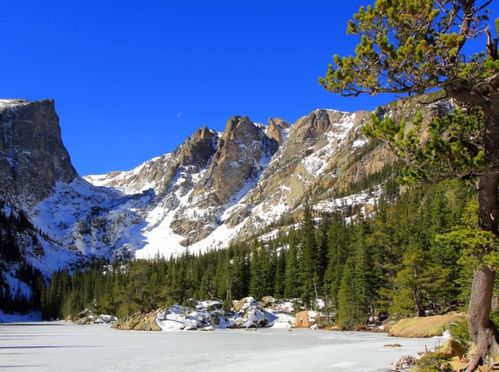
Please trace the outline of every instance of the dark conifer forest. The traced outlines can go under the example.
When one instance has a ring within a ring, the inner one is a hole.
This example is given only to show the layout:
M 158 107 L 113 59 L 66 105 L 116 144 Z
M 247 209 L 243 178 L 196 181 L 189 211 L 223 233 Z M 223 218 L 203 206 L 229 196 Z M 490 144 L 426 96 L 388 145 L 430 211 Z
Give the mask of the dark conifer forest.
M 122 318 L 138 311 L 148 311 L 174 303 L 187 304 L 193 299 L 222 299 L 229 308 L 232 300 L 252 296 L 259 299 L 268 294 L 277 298 L 299 299 L 306 308 L 316 308 L 316 298 L 324 300 L 329 317 L 342 329 L 355 329 L 361 324 L 367 323 L 371 317 L 390 317 L 394 319 L 409 316 L 443 313 L 464 308 L 469 297 L 472 266 L 468 262 L 466 250 L 455 245 L 455 240 L 446 237 L 461 228 L 475 223 L 476 207 L 472 185 L 454 180 L 428 186 L 403 190 L 397 199 L 380 200 L 371 216 L 346 217 L 342 212 L 317 215 L 313 210 L 313 200 L 304 202 L 303 221 L 289 225 L 289 220 L 282 220 L 268 229 L 279 232 L 265 241 L 254 238 L 231 246 L 227 249 L 209 252 L 196 257 L 188 252 L 177 258 L 108 263 L 96 261 L 87 269 L 71 273 L 67 271 L 56 272 L 41 294 L 40 302 L 44 317 L 48 319 L 72 317 L 87 306 L 101 313 L 112 313 Z

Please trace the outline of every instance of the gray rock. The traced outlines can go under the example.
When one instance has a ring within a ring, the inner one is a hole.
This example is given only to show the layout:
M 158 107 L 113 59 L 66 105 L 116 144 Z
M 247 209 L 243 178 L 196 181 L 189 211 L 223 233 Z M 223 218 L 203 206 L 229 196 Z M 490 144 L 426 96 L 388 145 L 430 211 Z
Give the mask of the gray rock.
M 4 199 L 17 206 L 25 205 L 32 206 L 51 194 L 57 181 L 69 183 L 78 175 L 71 163 L 70 157 L 62 142 L 59 121 L 53 100 L 46 100 L 31 102 L 17 100 L 12 105 L 0 106 L 0 193 Z
M 417 364 L 417 358 L 413 356 L 407 355 L 403 356 L 402 356 L 395 361 L 393 362 L 391 366 L 393 371 L 402 371 L 407 370 L 413 367 Z

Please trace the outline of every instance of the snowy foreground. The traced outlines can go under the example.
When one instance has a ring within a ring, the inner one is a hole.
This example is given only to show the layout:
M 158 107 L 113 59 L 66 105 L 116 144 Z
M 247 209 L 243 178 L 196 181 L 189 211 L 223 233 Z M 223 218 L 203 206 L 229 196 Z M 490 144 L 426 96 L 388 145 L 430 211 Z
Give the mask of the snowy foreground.
M 403 355 L 414 354 L 427 348 L 433 348 L 439 339 L 415 339 L 391 338 L 384 334 L 322 331 L 306 329 L 260 329 L 256 331 L 234 330 L 225 330 L 213 332 L 148 332 L 115 330 L 103 325 L 80 326 L 56 322 L 0 324 L 0 369 L 26 371 L 216 371 L 387 371 L 391 362 Z M 383 345 L 395 343 L 403 346 L 398 348 L 390 348 Z

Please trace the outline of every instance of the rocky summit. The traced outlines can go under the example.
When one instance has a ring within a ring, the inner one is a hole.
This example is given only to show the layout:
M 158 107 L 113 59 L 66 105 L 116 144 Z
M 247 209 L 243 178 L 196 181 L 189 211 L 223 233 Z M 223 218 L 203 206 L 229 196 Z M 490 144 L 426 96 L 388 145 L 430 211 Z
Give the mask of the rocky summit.
M 312 200 L 317 211 L 331 211 L 340 208 L 349 216 L 369 214 L 375 202 L 385 192 L 383 172 L 395 162 L 395 157 L 385 145 L 370 142 L 360 130 L 372 112 L 362 111 L 352 113 L 322 109 L 315 110 L 292 124 L 277 118 L 269 119 L 267 125 L 256 123 L 246 116 L 235 116 L 228 120 L 224 131 L 220 133 L 205 127 L 199 129 L 174 151 L 145 162 L 134 169 L 84 177 L 77 175 L 61 139 L 59 123 L 53 100 L 30 102 L 22 100 L 0 100 L 0 201 L 1 233 L 15 236 L 19 255 L 0 263 L 3 280 L 29 297 L 29 286 L 18 281 L 16 276 L 23 262 L 28 262 L 48 277 L 54 270 L 95 257 L 110 258 L 114 256 L 146 258 L 178 256 L 185 252 L 198 253 L 213 249 L 227 247 L 233 240 L 256 236 L 263 240 L 279 231 L 271 226 L 284 217 L 291 223 L 298 221 L 305 198 Z M 429 114 L 448 109 L 447 103 L 423 105 L 414 100 L 406 100 L 379 108 L 377 114 L 406 117 L 422 109 Z
M 22 100 L 0 100 L 0 192 L 9 202 L 20 206 L 31 207 L 49 196 L 57 182 L 69 183 L 75 179 L 77 175 L 71 163 L 69 155 L 62 142 L 58 117 L 56 113 L 53 100 L 46 100 L 34 102 L 29 102 Z

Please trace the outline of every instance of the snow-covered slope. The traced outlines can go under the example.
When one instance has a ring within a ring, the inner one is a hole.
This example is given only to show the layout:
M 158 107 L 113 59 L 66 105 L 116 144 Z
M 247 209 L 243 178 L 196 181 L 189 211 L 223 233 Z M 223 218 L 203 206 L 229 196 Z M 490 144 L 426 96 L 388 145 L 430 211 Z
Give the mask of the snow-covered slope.
M 189 140 L 175 152 L 150 160 L 130 171 L 88 176 L 84 178 L 96 186 L 110 187 L 130 196 L 149 189 L 155 196 L 134 209 L 142 222 L 134 231 L 139 237 L 126 236 L 136 250 L 135 255 L 140 258 L 151 258 L 157 255 L 167 257 L 184 253 L 187 249 L 194 254 L 212 249 L 226 247 L 232 240 L 248 236 L 275 222 L 284 215 L 299 210 L 305 194 L 315 192 L 314 188 L 327 174 L 332 180 L 343 177 L 344 169 L 351 169 L 338 163 L 338 157 L 347 157 L 350 161 L 355 154 L 360 154 L 367 141 L 360 133 L 359 129 L 367 116 L 367 112 L 349 113 L 332 110 L 317 110 L 301 119 L 292 127 L 281 121 L 271 121 L 268 127 L 253 123 L 247 118 L 230 119 L 224 132 L 209 139 L 214 143 L 214 151 L 205 156 L 205 166 L 179 165 L 178 156 L 186 146 L 190 146 Z M 380 193 L 380 192 L 352 196 L 347 204 L 374 203 Z M 347 205 L 341 200 L 335 201 L 335 197 L 326 197 L 318 206 L 318 210 L 332 210 Z M 177 170 L 172 177 L 155 177 L 151 182 L 151 174 L 157 174 L 161 169 L 164 174 L 174 174 L 167 170 L 173 167 Z M 331 171 L 336 161 L 338 168 Z

